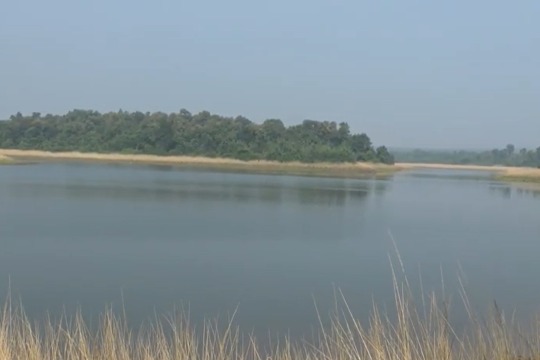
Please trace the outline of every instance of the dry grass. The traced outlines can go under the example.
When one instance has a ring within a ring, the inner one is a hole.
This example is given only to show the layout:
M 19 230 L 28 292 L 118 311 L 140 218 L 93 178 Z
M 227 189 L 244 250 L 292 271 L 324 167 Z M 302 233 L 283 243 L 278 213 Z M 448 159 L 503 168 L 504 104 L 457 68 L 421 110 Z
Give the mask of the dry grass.
M 13 162 L 13 159 L 5 155 L 0 154 L 0 164 L 9 164 Z
M 513 169 L 513 168 L 501 166 L 494 166 L 472 165 L 444 164 L 429 163 L 399 163 L 398 166 L 402 168 L 407 170 L 414 169 L 437 169 L 460 170 L 482 171 L 493 172 L 497 172 L 504 171 L 508 169 Z
M 497 179 L 506 181 L 525 182 L 540 182 L 540 168 L 515 167 L 497 166 L 466 165 L 439 164 L 404 163 L 400 163 L 396 165 L 402 169 L 406 170 L 419 169 L 438 169 L 459 170 L 482 171 L 493 173 Z
M 259 172 L 315 175 L 326 176 L 350 177 L 372 175 L 384 175 L 400 170 L 396 166 L 368 163 L 311 163 L 289 162 L 284 163 L 272 161 L 243 161 L 234 159 L 184 156 L 165 156 L 134 154 L 112 154 L 69 152 L 51 152 L 27 150 L 0 149 L 0 156 L 8 156 L 14 159 L 40 161 L 87 161 L 117 163 L 159 164 L 164 165 L 197 167 L 213 169 L 224 169 Z
M 540 182 L 540 168 L 509 168 L 499 174 L 498 178 L 502 180 L 508 181 L 523 182 Z
M 90 329 L 81 316 L 33 325 L 23 312 L 8 301 L 0 320 L 0 360 L 51 360 L 55 359 L 70 360 L 189 360 L 351 360 L 495 360 L 540 359 L 540 322 L 531 330 L 524 332 L 514 324 L 506 322 L 504 315 L 495 305 L 487 322 L 480 322 L 472 313 L 465 297 L 464 302 L 470 315 L 470 323 L 467 331 L 457 334 L 450 325 L 448 306 L 433 296 L 421 297 L 420 306 L 416 305 L 406 281 L 400 284 L 394 277 L 395 303 L 395 315 L 390 316 L 374 308 L 368 327 L 355 319 L 345 300 L 334 315 L 330 326 L 320 328 L 319 336 L 315 340 L 295 342 L 286 340 L 264 350 L 253 336 L 242 336 L 239 330 L 231 325 L 220 327 L 211 322 L 198 329 L 189 322 L 186 317 L 170 317 L 152 324 L 138 331 L 128 328 L 125 321 L 109 310 L 104 313 L 96 329 Z

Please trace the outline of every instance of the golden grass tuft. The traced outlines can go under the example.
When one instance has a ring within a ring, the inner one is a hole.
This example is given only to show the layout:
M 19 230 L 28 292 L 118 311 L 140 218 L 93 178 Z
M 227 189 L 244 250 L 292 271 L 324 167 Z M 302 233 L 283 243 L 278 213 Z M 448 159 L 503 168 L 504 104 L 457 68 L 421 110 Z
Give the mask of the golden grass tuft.
M 192 325 L 187 317 L 171 317 L 156 321 L 135 332 L 126 325 L 126 321 L 109 310 L 104 312 L 96 329 L 91 329 L 80 314 L 54 322 L 50 320 L 44 323 L 32 324 L 19 305 L 15 308 L 8 299 L 0 320 L 0 360 L 50 360 L 54 359 L 71 360 L 236 360 L 472 360 L 511 360 L 540 359 L 540 321 L 528 331 L 523 331 L 515 324 L 506 321 L 504 315 L 495 305 L 487 322 L 481 322 L 472 313 L 465 297 L 464 302 L 470 315 L 468 330 L 457 334 L 450 324 L 448 306 L 433 295 L 421 298 L 421 307 L 417 306 L 411 295 L 407 282 L 399 283 L 394 277 L 395 303 L 395 314 L 391 316 L 374 308 L 368 326 L 355 319 L 350 308 L 341 294 L 341 306 L 332 317 L 331 326 L 322 326 L 315 340 L 294 342 L 287 340 L 263 349 L 254 337 L 241 335 L 239 329 L 230 324 L 222 328 L 216 323 L 207 323 L 199 329 Z
M 5 155 L 0 154 L 0 164 L 8 164 L 13 163 L 13 159 Z
M 540 168 L 509 168 L 499 174 L 498 178 L 502 180 L 508 181 L 519 182 L 527 182 L 540 183 Z

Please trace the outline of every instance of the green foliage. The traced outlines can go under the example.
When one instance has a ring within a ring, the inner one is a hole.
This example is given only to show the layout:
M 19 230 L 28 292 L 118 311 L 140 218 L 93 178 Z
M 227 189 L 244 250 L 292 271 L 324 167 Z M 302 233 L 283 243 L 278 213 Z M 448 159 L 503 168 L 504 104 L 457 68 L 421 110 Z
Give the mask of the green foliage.
M 428 150 L 394 151 L 396 157 L 398 161 L 403 162 L 430 163 L 460 164 L 491 165 L 498 165 L 524 167 L 540 167 L 540 147 L 533 150 L 522 148 L 517 152 L 514 145 L 510 144 L 501 149 L 495 149 L 488 151 L 468 151 L 462 150 L 458 151 Z
M 394 163 L 394 157 L 388 150 L 385 146 L 381 146 L 376 149 L 376 158 L 383 163 Z
M 140 153 L 163 155 L 187 155 L 234 158 L 245 160 L 263 160 L 311 162 L 344 162 L 369 161 L 393 164 L 394 159 L 385 147 L 373 148 L 371 141 L 366 134 L 351 134 L 347 123 L 324 122 L 305 120 L 302 124 L 286 127 L 279 119 L 269 119 L 258 125 L 241 116 L 234 118 L 218 116 L 205 111 L 195 114 L 183 109 L 177 113 L 167 114 L 160 112 L 153 113 L 129 112 L 120 111 L 102 114 L 95 111 L 75 110 L 63 115 L 50 115 L 42 116 L 38 112 L 26 117 L 19 113 L 12 116 L 9 121 L 0 122 L 0 147 L 7 148 L 61 151 Z

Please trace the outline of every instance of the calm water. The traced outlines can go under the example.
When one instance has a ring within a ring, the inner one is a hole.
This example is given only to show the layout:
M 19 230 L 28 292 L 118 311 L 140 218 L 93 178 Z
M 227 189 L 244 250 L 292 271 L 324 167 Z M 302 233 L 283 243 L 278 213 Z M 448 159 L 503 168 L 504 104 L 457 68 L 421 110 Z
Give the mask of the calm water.
M 456 281 L 459 269 L 463 272 L 470 298 L 480 306 L 496 299 L 501 306 L 522 312 L 540 311 L 540 192 L 519 190 L 490 180 L 486 175 L 471 172 L 431 171 L 404 173 L 387 180 L 354 180 L 200 172 L 159 167 L 139 167 L 104 165 L 44 164 L 0 167 L 0 295 L 4 297 L 9 287 L 16 297 L 20 296 L 28 314 L 36 317 L 79 307 L 89 316 L 95 316 L 108 305 L 118 308 L 123 304 L 131 321 L 138 322 L 182 306 L 189 310 L 193 319 L 225 317 L 237 308 L 236 322 L 245 330 L 304 333 L 317 326 L 315 303 L 323 314 L 333 306 L 335 289 L 340 289 L 358 316 L 366 318 L 373 302 L 383 305 L 392 303 L 392 282 L 389 255 L 394 251 L 393 236 L 412 284 L 418 284 L 420 272 L 424 288 L 440 290 L 442 273 L 447 294 L 457 299 Z

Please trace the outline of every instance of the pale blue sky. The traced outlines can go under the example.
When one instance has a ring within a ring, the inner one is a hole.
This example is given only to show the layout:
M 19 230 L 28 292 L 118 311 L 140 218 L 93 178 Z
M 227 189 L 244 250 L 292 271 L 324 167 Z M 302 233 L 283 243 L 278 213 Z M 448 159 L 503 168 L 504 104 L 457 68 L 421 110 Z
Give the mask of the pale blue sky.
M 244 115 L 257 122 L 270 118 L 280 118 L 290 124 L 306 119 L 348 121 L 353 131 L 366 131 L 375 143 L 393 146 L 471 148 L 503 146 L 508 142 L 532 147 L 540 144 L 540 0 L 504 1 L 440 1 L 280 0 L 269 1 L 243 0 L 214 1 L 130 0 L 3 0 L 0 5 L 0 119 L 17 112 L 63 113 L 74 108 L 108 110 L 176 111 L 183 107 L 195 113 L 204 109 L 224 115 Z

